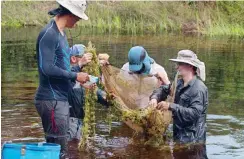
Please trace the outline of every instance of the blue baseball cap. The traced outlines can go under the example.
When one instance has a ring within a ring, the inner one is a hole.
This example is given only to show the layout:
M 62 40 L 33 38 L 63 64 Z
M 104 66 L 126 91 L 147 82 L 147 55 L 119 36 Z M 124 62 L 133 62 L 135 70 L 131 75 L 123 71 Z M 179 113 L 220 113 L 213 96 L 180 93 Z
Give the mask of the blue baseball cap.
M 70 52 L 70 56 L 75 56 L 82 57 L 85 51 L 85 46 L 82 44 L 77 44 L 73 46 L 69 49 L 72 50 Z
M 146 50 L 141 46 L 136 46 L 131 48 L 128 54 L 129 66 L 129 70 L 133 72 L 137 72 L 140 71 L 143 67 L 144 64 L 144 69 L 142 73 L 145 74 L 149 74 L 151 68 L 151 64 L 155 63 L 154 62 L 154 60 L 148 56 L 148 54 Z

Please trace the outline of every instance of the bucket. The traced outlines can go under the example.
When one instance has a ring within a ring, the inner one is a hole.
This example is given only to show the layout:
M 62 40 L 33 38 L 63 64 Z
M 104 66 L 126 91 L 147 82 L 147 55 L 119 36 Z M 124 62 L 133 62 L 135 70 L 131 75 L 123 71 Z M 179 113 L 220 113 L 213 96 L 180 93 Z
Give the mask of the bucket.
M 2 159 L 59 159 L 60 149 L 60 145 L 51 143 L 6 143 L 3 145 L 2 154 Z

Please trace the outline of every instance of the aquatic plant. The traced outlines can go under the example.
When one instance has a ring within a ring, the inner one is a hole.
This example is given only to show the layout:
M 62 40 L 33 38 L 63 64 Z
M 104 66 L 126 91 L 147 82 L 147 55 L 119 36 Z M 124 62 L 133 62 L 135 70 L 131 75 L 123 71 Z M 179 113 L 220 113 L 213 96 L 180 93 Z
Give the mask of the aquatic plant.
M 111 102 L 115 108 L 121 112 L 121 117 L 124 122 L 137 133 L 144 135 L 144 143 L 149 145 L 156 146 L 162 145 L 165 143 L 165 139 L 164 135 L 167 129 L 167 128 L 171 121 L 171 111 L 163 111 L 158 110 L 154 107 L 147 107 L 143 109 L 139 109 L 135 98 L 140 97 L 138 93 L 137 95 L 138 90 L 143 92 L 147 91 L 151 92 L 151 90 L 155 88 L 153 84 L 151 89 L 147 87 L 148 82 L 146 84 L 144 80 L 143 86 L 138 80 L 134 81 L 129 79 L 129 74 L 125 74 L 118 68 L 111 66 L 103 66 L 102 69 L 106 91 L 114 94 L 115 98 L 108 98 L 113 101 Z M 175 90 L 175 86 L 179 75 L 176 75 L 175 81 L 172 87 L 171 93 L 167 101 L 172 103 L 174 99 Z M 148 79 L 146 81 L 152 81 L 148 78 L 156 78 L 154 77 L 143 77 Z M 138 85 L 135 84 L 138 83 Z M 134 88 L 137 87 L 137 89 Z
M 96 126 L 95 119 L 95 107 L 97 99 L 96 89 L 86 89 L 85 92 L 85 101 L 84 108 L 85 116 L 83 121 L 82 134 L 82 138 L 79 144 L 79 150 L 83 150 L 88 147 L 89 147 L 89 137 L 91 137 L 95 135 L 95 124 Z M 87 65 L 84 67 L 82 71 L 94 76 L 98 77 L 100 76 L 99 69 L 99 64 L 96 53 L 96 49 L 92 43 L 90 42 L 89 41 L 87 48 L 86 46 L 85 52 L 87 52 L 92 53 L 93 57 L 91 62 Z

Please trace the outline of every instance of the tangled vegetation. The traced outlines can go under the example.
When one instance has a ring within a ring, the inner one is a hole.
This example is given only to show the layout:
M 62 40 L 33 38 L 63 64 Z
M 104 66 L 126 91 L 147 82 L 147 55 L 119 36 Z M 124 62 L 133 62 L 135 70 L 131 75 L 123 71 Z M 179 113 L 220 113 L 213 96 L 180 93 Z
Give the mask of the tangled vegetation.
M 95 107 L 97 99 L 96 89 L 86 89 L 85 92 L 85 101 L 84 108 L 85 116 L 83 121 L 82 134 L 82 138 L 79 144 L 79 148 L 80 150 L 84 150 L 88 146 L 89 142 L 88 141 L 89 137 L 91 137 L 95 135 Z M 93 57 L 91 62 L 89 64 L 84 67 L 82 71 L 94 76 L 98 77 L 100 76 L 99 67 L 99 63 L 97 59 L 96 49 L 95 48 L 91 42 L 89 42 L 87 47 L 86 48 L 85 52 L 87 52 L 92 53 Z
M 89 1 L 88 7 L 86 12 L 89 17 L 89 21 L 81 21 L 78 25 L 87 30 L 90 29 L 95 32 L 104 33 L 111 32 L 131 34 L 140 34 L 151 33 L 156 34 L 168 32 L 181 32 L 187 34 L 202 34 L 214 36 L 217 35 L 230 35 L 243 36 L 244 34 L 244 8 L 244 1 L 214 1 L 210 2 L 198 1 L 171 2 L 163 1 Z M 50 10 L 58 6 L 55 2 L 41 1 L 40 2 L 34 1 L 12 2 L 14 1 L 2 1 L 2 26 L 14 26 L 16 27 L 33 25 L 38 26 L 43 26 L 48 22 L 50 18 L 47 13 Z M 34 12 L 33 13 L 33 9 L 38 11 Z

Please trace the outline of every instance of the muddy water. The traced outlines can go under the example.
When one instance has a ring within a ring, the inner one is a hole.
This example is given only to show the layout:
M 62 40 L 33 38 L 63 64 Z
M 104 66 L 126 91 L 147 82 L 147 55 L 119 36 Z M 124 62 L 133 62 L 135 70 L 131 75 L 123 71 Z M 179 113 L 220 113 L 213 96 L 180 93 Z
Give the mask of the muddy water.
M 155 59 L 158 63 L 164 66 L 171 79 L 173 79 L 174 65 L 167 60 L 170 58 L 176 57 L 177 51 L 181 49 L 191 49 L 197 53 L 199 58 L 206 63 L 206 67 L 207 79 L 206 84 L 209 89 L 210 104 L 209 104 L 207 120 L 208 126 L 206 152 L 204 147 L 193 146 L 187 149 L 175 149 L 173 154 L 171 150 L 166 148 L 161 150 L 147 146 L 143 146 L 131 139 L 133 132 L 125 125 L 118 120 L 112 110 L 103 107 L 98 104 L 96 112 L 96 135 L 92 143 L 92 149 L 87 153 L 78 153 L 76 147 L 76 141 L 70 143 L 70 151 L 72 158 L 153 158 L 200 158 L 206 153 L 209 158 L 223 159 L 244 158 L 244 56 L 244 40 L 227 37 L 212 37 L 214 38 L 185 36 L 171 34 L 161 35 L 155 35 L 133 36 L 114 34 L 102 34 L 82 31 L 81 35 L 72 42 L 86 44 L 90 40 L 95 44 L 98 52 L 107 52 L 111 57 L 111 63 L 119 68 L 127 61 L 127 53 L 130 48 L 135 45 L 141 45 L 145 47 L 151 57 Z M 1 109 L 2 117 L 1 115 L 2 142 L 10 140 L 14 142 L 35 142 L 44 141 L 43 132 L 39 117 L 34 107 L 33 100 L 38 81 L 37 65 L 35 59 L 35 43 L 39 28 L 22 28 L 17 30 L 11 29 L 2 29 L 2 75 L 1 87 L 2 93 L 1 101 L 2 103 Z

